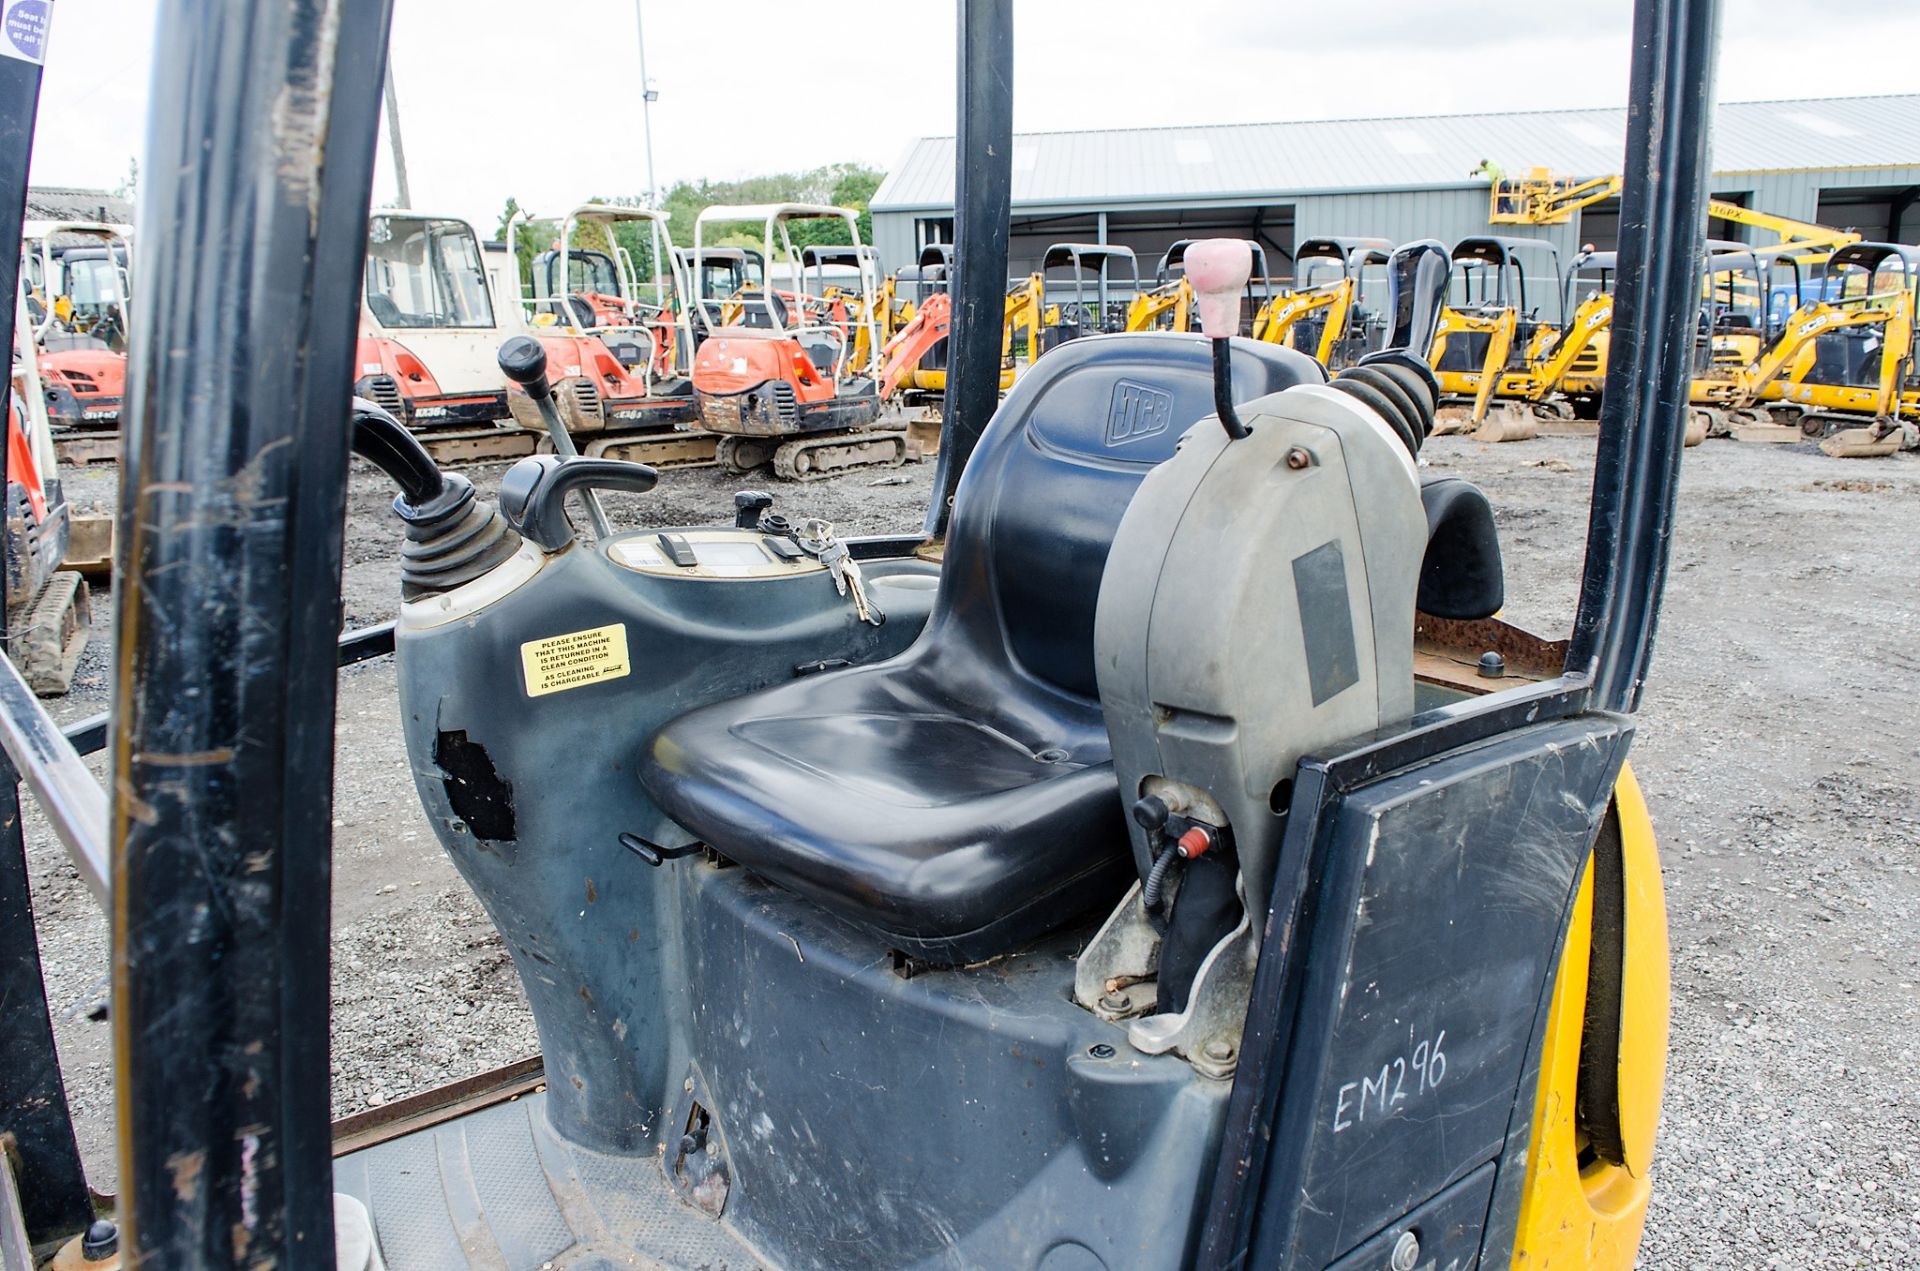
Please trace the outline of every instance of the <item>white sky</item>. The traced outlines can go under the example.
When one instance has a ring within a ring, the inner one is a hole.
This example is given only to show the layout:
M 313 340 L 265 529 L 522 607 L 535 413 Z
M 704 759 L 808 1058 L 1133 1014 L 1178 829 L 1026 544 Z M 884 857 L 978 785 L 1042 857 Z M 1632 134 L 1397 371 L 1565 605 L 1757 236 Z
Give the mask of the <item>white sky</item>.
M 1021 131 L 1620 105 L 1626 99 L 1628 0 L 1238 0 L 1022 0 L 1017 7 L 1015 125 Z M 660 95 L 653 117 L 656 174 L 662 189 L 681 177 L 724 179 L 855 159 L 888 168 L 916 137 L 954 132 L 955 7 L 950 0 L 844 0 L 828 5 L 756 0 L 644 0 L 649 73 Z M 558 211 L 588 198 L 645 193 L 646 177 L 633 0 L 396 0 L 392 52 L 414 203 L 466 216 L 490 234 L 508 194 L 539 211 Z M 35 184 L 113 188 L 142 147 L 156 0 L 56 0 L 31 177 Z M 1912 55 L 1920 48 L 1920 4 L 1912 0 L 1852 0 L 1838 23 L 1830 0 L 1724 0 L 1718 92 L 1723 101 L 1916 92 Z M 392 201 L 395 185 L 383 142 L 374 201 Z

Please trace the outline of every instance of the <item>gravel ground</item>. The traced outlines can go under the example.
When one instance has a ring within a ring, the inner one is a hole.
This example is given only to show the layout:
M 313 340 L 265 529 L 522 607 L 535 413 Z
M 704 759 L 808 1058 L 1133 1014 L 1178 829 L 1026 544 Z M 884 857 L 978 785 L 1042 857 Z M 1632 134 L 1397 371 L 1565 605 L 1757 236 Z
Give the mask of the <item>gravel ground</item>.
M 1634 757 L 1661 836 L 1673 929 L 1674 1029 L 1654 1202 L 1641 1262 L 1647 1267 L 1920 1267 L 1920 758 L 1913 728 L 1920 573 L 1904 544 L 1920 543 L 1920 458 L 1841 462 L 1810 451 L 1713 442 L 1688 454 L 1664 620 Z M 352 1112 L 532 1053 L 535 1034 L 504 950 L 433 840 L 416 803 L 400 739 L 391 666 L 384 661 L 344 670 L 340 684 L 334 897 L 334 1106 Z M 1507 556 L 1511 618 L 1544 633 L 1564 633 L 1574 606 L 1592 466 L 1591 443 L 1552 437 L 1498 448 L 1447 437 L 1429 445 L 1429 462 L 1479 481 L 1495 501 Z M 48 980 L 70 1092 L 96 1186 L 113 1188 L 107 1027 L 86 1017 L 104 992 L 105 924 L 37 819 L 29 819 L 29 849 Z M 930 465 L 778 490 L 782 510 L 835 518 L 843 533 L 916 529 L 933 475 Z M 351 625 L 391 616 L 397 590 L 396 538 L 379 474 L 358 468 L 350 496 L 344 588 Z M 618 525 L 708 523 L 729 516 L 736 481 L 711 472 L 673 472 L 649 496 L 608 500 Z M 69 720 L 103 708 L 106 660 L 100 639 L 57 716 Z M 112 502 L 111 469 L 69 474 L 75 502 Z M 499 468 L 472 472 L 489 491 Z

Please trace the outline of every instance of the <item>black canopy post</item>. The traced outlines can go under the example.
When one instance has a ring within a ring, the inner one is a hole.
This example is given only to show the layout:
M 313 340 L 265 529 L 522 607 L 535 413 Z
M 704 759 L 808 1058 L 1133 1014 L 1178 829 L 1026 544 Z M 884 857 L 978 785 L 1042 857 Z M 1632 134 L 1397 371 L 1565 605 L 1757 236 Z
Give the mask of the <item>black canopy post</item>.
M 0 1171 L 15 1165 L 27 1238 L 36 1243 L 84 1229 L 93 1213 L 59 1067 L 39 956 L 22 831 L 18 776 L 4 756 L 0 756 L 0 1137 L 14 1161 L 0 1160 Z M 0 244 L 19 243 L 24 220 L 32 140 L 42 74 L 41 65 L 22 56 L 0 55 Z M 13 349 L 20 255 L 10 248 L 0 252 L 0 348 Z M 0 491 L 8 482 L 5 445 L 0 445 Z M 0 571 L 0 616 L 7 610 L 4 571 Z
M 1621 201 L 1614 331 L 1609 350 L 1597 451 L 1585 576 L 1566 669 L 1592 677 L 1594 708 L 1617 711 L 1635 709 L 1650 660 L 1667 564 L 1683 447 L 1699 291 L 1718 0 L 1639 0 L 1634 10 L 1626 159 Z
M 138 219 L 142 274 L 130 372 L 115 598 L 118 645 L 112 726 L 113 1010 L 124 1246 L 133 1263 L 152 1266 L 326 1268 L 334 1266 L 329 1103 L 329 910 L 335 663 L 354 342 L 389 13 L 387 0 L 166 0 L 158 14 L 152 100 Z
M 953 497 L 967 461 L 998 405 L 1008 262 L 1012 157 L 1012 0 L 958 0 L 959 73 L 955 176 L 956 204 L 951 328 L 943 429 L 934 493 L 924 529 L 930 538 L 945 535 Z

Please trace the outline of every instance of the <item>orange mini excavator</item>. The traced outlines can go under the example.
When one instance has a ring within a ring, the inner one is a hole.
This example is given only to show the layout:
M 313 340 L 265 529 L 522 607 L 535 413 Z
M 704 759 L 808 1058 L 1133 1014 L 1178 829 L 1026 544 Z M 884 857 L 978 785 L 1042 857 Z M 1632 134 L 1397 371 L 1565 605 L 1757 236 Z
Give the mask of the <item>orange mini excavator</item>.
M 878 427 L 882 404 L 877 369 L 881 347 L 871 328 L 859 339 L 855 323 L 873 324 L 878 273 L 869 254 L 859 253 L 859 302 L 851 306 L 808 294 L 803 284 L 803 262 L 788 229 L 794 222 L 823 219 L 844 221 L 853 248 L 860 247 L 856 214 L 848 209 L 802 204 L 709 207 L 696 218 L 691 274 L 702 278 L 706 236 L 715 225 L 760 222 L 768 277 L 759 287 L 745 287 L 717 309 L 709 302 L 693 307 L 702 328 L 692 371 L 697 427 L 722 436 L 717 457 L 724 468 L 738 474 L 771 462 L 776 476 L 791 480 L 814 479 L 848 467 L 899 464 L 911 456 L 905 427 Z M 783 271 L 791 287 L 779 286 Z

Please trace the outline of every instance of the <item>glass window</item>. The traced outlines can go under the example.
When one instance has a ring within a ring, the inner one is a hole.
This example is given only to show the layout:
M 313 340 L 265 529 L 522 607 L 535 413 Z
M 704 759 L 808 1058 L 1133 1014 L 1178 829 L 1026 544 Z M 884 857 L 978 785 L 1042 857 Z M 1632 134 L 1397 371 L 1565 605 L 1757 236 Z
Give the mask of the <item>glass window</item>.
M 112 264 L 105 256 L 91 258 L 69 258 L 67 264 L 67 295 L 76 307 L 101 309 L 115 302 L 115 283 Z
M 381 325 L 398 328 L 490 328 L 495 324 L 479 246 L 470 229 L 460 222 L 377 215 L 370 224 L 365 286 L 368 305 Z

